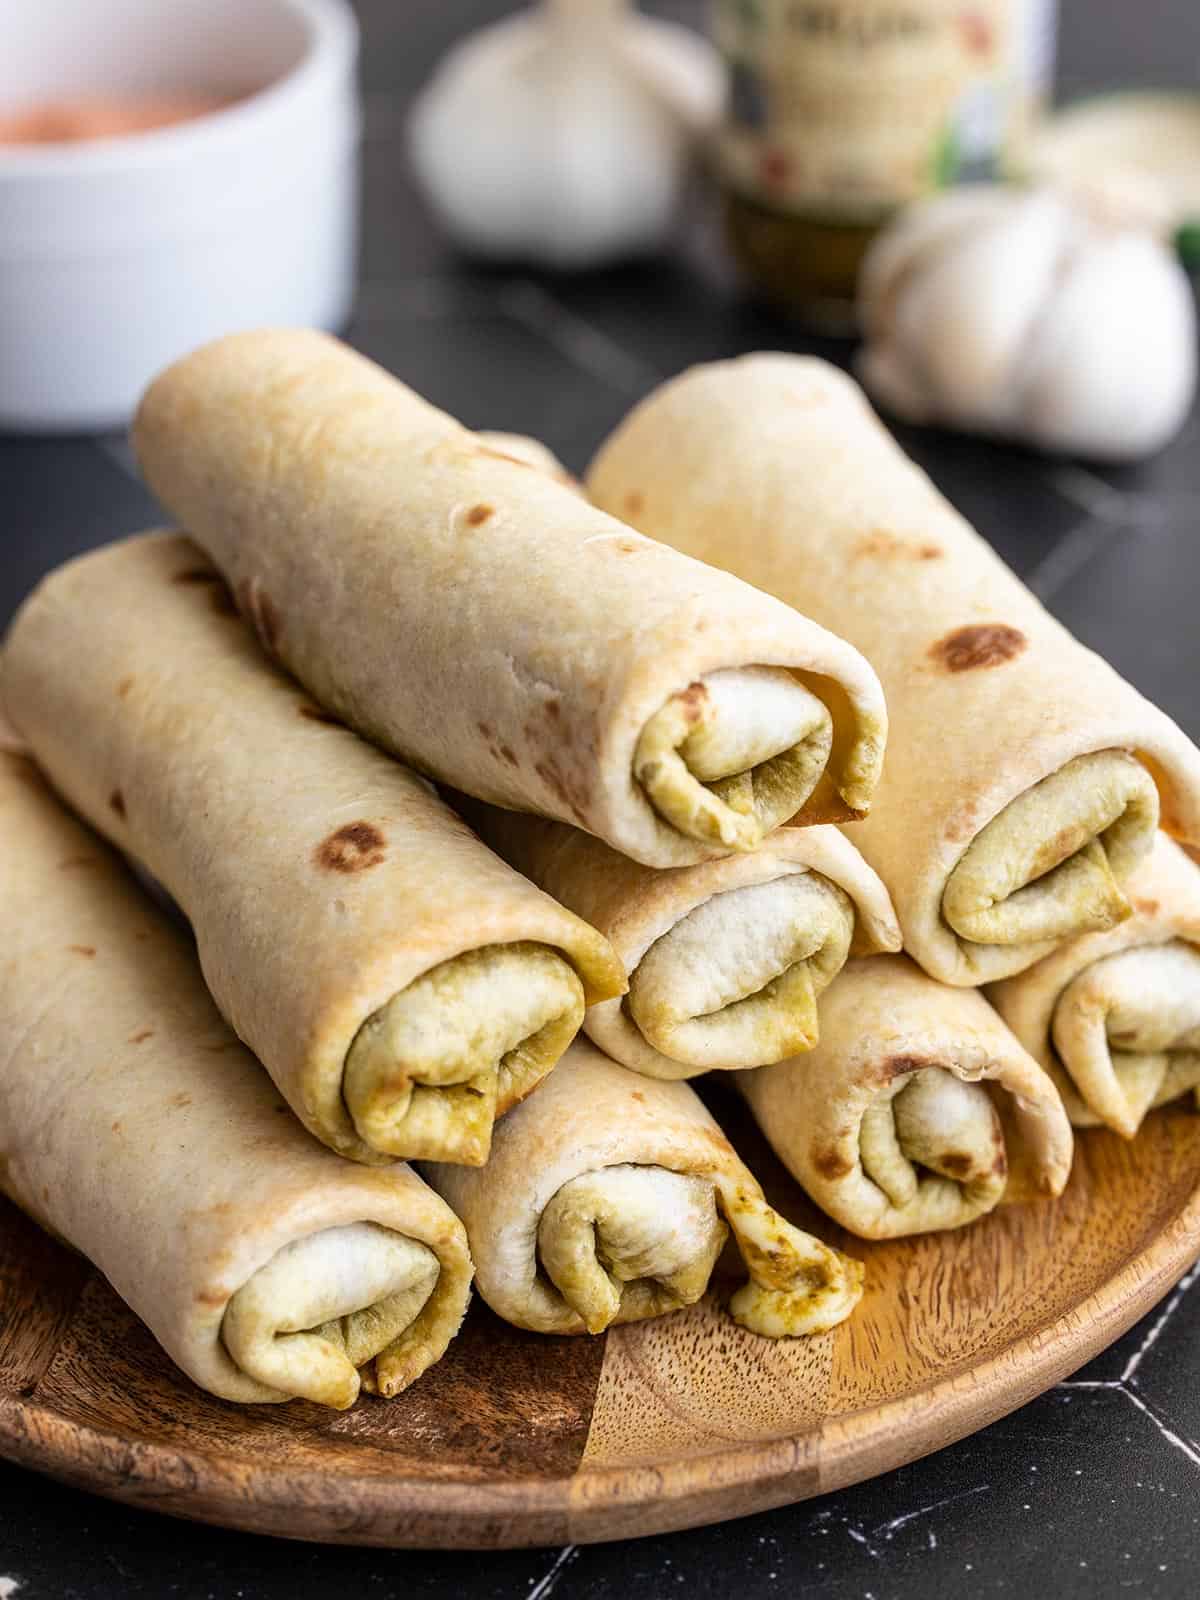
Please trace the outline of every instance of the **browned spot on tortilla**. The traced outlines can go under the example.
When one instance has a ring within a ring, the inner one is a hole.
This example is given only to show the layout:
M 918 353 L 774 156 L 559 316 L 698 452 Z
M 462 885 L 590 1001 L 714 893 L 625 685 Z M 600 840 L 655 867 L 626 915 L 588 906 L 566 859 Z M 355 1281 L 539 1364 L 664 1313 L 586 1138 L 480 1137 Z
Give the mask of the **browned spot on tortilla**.
M 119 698 L 124 699 L 129 695 L 134 685 L 135 679 L 131 676 L 126 676 L 120 680 L 117 689 L 117 694 Z
M 75 953 L 85 958 L 90 959 L 95 957 L 96 953 L 96 948 L 89 945 L 72 944 L 66 947 L 71 953 Z
M 148 1027 L 139 1030 L 130 1036 L 128 1042 L 132 1044 L 139 1044 L 146 1041 L 154 1036 L 154 1030 Z
M 620 553 L 638 553 L 652 548 L 644 541 L 628 538 L 624 538 L 617 541 L 616 548 Z
M 275 655 L 280 631 L 280 619 L 277 609 L 258 578 L 243 579 L 238 587 L 237 600 L 242 612 L 251 623 L 264 649 L 270 654 Z
M 1014 659 L 1026 649 L 1028 642 L 1024 634 L 1017 629 L 1002 623 L 986 623 L 963 626 L 930 646 L 928 654 L 952 673 L 970 670 L 995 667 Z
M 499 754 L 507 763 L 514 767 L 519 766 L 519 760 L 509 745 L 501 745 L 499 748 Z
M 965 1178 L 972 1170 L 975 1164 L 972 1157 L 968 1154 L 961 1152 L 949 1152 L 941 1157 L 939 1164 L 950 1176 L 957 1178 Z
M 545 715 L 552 720 L 557 720 L 561 715 L 561 699 L 557 697 L 553 697 L 547 699 L 544 705 Z
M 228 1297 L 220 1291 L 214 1292 L 199 1290 L 196 1295 L 196 1302 L 201 1305 L 213 1307 L 223 1307 L 227 1302 Z
M 302 701 L 297 709 L 301 717 L 318 723 L 336 726 L 343 726 L 339 718 L 322 708 Z
M 182 1109 L 192 1104 L 192 1098 L 190 1094 L 185 1091 L 179 1091 L 172 1096 L 169 1103 L 174 1107 Z
M 909 1055 L 898 1055 L 886 1059 L 879 1064 L 877 1075 L 882 1083 L 889 1083 L 897 1077 L 911 1074 L 936 1063 Z
M 631 1092 L 631 1098 L 636 1101 L 641 1103 L 645 1103 L 645 1095 L 639 1090 L 635 1090 Z
M 553 759 L 534 763 L 534 771 L 552 791 L 560 801 L 581 824 L 585 823 L 588 791 L 572 783 L 565 777 Z
M 874 529 L 859 538 L 851 549 L 854 556 L 922 560 L 936 559 L 943 553 L 940 547 L 930 542 L 915 544 L 884 529 Z
M 118 1119 L 111 1124 L 111 1131 L 114 1133 L 120 1133 L 122 1125 L 120 1120 Z
M 707 687 L 701 681 L 694 681 L 676 697 L 683 707 L 687 720 L 693 724 L 699 720 L 703 713 L 704 706 L 708 699 Z
M 117 787 L 110 794 L 108 803 L 113 812 L 123 819 L 127 814 L 127 808 L 122 791 Z
M 641 513 L 645 505 L 645 498 L 641 491 L 631 490 L 624 496 L 624 508 L 630 515 L 635 516 Z
M 492 728 L 485 722 L 479 721 L 476 725 L 479 732 L 486 740 L 492 740 L 494 736 Z
M 343 826 L 318 845 L 314 853 L 315 864 L 322 869 L 347 874 L 352 874 L 380 865 L 386 858 L 386 839 L 380 830 L 370 821 L 357 821 Z
M 816 1145 L 812 1148 L 811 1157 L 814 1168 L 823 1176 L 831 1180 L 839 1179 L 849 1174 L 853 1169 L 853 1163 L 837 1150 Z
M 533 770 L 538 775 L 565 805 L 569 801 L 569 795 L 566 785 L 556 766 L 547 762 L 536 762 Z
M 472 527 L 479 527 L 494 515 L 494 507 L 484 503 L 480 503 L 470 508 L 465 515 L 465 522 Z
M 73 870 L 79 868 L 95 866 L 99 864 L 97 858 L 85 855 L 78 855 L 63 859 L 58 865 L 58 870 L 62 871 Z
M 1160 909 L 1160 901 L 1151 898 L 1135 899 L 1134 906 L 1137 911 L 1147 916 L 1156 915 Z
M 193 568 L 176 573 L 171 580 L 175 585 L 204 585 L 222 582 L 219 575 L 212 568 Z

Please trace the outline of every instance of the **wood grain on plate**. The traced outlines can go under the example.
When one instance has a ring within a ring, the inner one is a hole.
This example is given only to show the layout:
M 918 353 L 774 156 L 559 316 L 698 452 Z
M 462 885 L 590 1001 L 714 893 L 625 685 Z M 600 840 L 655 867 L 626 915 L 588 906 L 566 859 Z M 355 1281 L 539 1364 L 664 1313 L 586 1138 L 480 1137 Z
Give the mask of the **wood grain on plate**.
M 503 1326 L 478 1303 L 444 1361 L 396 1401 L 364 1400 L 342 1415 L 305 1403 L 239 1409 L 194 1390 L 97 1274 L 0 1200 L 0 1454 L 78 1486 L 171 1514 L 298 1538 L 399 1546 L 486 1547 L 590 1541 L 675 1529 L 777 1506 L 860 1480 L 939 1448 L 1005 1414 L 1078 1367 L 1155 1304 L 1200 1252 L 1200 1122 L 1178 1108 L 1153 1116 L 1132 1145 L 1100 1130 L 1082 1136 L 1072 1182 L 1060 1202 L 1006 1209 L 963 1231 L 877 1245 L 852 1244 L 868 1262 L 869 1288 L 858 1313 L 831 1336 L 776 1344 L 739 1331 L 713 1297 L 688 1312 L 588 1339 L 544 1339 Z M 812 1216 L 753 1133 L 731 1128 L 779 1205 L 811 1224 Z

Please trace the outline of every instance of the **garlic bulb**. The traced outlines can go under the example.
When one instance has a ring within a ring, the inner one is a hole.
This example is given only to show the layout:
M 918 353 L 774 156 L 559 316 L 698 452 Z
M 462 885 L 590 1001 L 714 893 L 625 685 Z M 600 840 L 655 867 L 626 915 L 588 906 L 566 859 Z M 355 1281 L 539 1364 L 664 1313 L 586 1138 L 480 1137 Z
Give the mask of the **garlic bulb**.
M 412 163 L 428 198 L 449 231 L 466 248 L 489 258 L 535 260 L 557 268 L 583 268 L 651 251 L 664 243 L 698 139 L 716 122 L 723 92 L 722 72 L 710 44 L 684 27 L 634 15 L 628 0 L 546 0 L 541 6 L 481 31 L 450 51 L 413 108 L 409 129 Z
M 866 341 L 859 363 L 862 380 L 883 405 L 908 421 L 945 423 L 974 431 L 1018 438 L 1043 449 L 1116 461 L 1134 459 L 1155 452 L 1177 432 L 1190 409 L 1197 373 L 1195 304 L 1185 273 L 1159 239 L 1052 191 L 967 186 L 910 209 L 877 239 L 863 264 L 858 303 Z

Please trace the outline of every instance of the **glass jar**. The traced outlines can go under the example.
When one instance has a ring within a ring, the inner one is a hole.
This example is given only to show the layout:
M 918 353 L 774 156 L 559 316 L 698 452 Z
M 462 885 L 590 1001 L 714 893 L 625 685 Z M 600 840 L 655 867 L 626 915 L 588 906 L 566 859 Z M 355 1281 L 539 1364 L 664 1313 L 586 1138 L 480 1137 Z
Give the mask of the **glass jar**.
M 714 35 L 729 67 L 729 95 L 716 153 L 729 237 L 735 255 L 757 288 L 771 300 L 826 324 L 850 321 L 859 262 L 875 233 L 901 206 L 945 185 L 1017 173 L 1049 86 L 1054 50 L 1057 0 L 714 0 Z

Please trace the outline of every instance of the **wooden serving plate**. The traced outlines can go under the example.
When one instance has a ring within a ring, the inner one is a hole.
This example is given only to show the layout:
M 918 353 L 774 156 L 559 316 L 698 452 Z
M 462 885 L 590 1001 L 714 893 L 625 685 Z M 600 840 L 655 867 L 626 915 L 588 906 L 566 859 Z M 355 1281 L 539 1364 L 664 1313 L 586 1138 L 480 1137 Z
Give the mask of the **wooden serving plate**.
M 1184 1109 L 1153 1115 L 1133 1145 L 1101 1131 L 1082 1136 L 1070 1189 L 1058 1203 L 1006 1209 L 964 1231 L 856 1249 L 868 1262 L 868 1293 L 852 1320 L 822 1339 L 772 1343 L 742 1332 L 721 1312 L 718 1294 L 690 1311 L 589 1339 L 541 1338 L 508 1328 L 477 1303 L 445 1359 L 397 1401 L 364 1400 L 342 1415 L 305 1403 L 244 1408 L 211 1399 L 184 1379 L 98 1275 L 0 1200 L 0 1454 L 81 1488 L 188 1518 L 303 1539 L 398 1546 L 488 1547 L 593 1541 L 677 1529 L 793 1502 L 882 1472 L 946 1445 L 1021 1405 L 1086 1361 L 1162 1298 L 1200 1251 L 1200 1120 Z M 750 1129 L 729 1127 L 777 1203 L 802 1222 L 813 1216 Z

